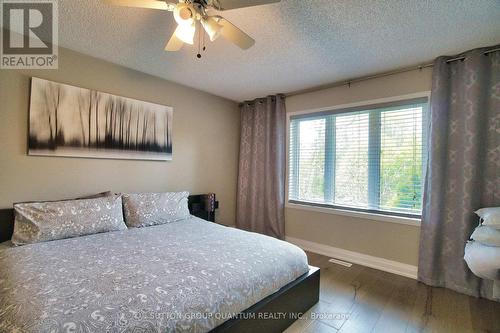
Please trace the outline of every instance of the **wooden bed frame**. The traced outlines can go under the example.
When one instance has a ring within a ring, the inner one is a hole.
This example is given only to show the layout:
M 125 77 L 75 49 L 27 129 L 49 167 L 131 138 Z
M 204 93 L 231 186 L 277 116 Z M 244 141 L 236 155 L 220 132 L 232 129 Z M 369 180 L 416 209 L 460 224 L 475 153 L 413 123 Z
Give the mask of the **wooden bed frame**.
M 251 333 L 255 332 L 264 333 L 278 333 L 283 331 L 299 318 L 315 304 L 319 301 L 320 273 L 320 268 L 310 266 L 309 271 L 298 278 L 294 281 L 286 285 L 273 294 L 260 301 L 233 318 L 228 320 L 211 331 L 218 333 Z M 189 196 L 189 208 L 191 213 L 196 216 L 209 220 L 214 221 L 215 209 L 219 206 L 214 194 L 203 194 Z M 14 222 L 14 213 L 13 209 L 0 209 L 0 242 L 2 242 L 10 240 L 13 232 Z

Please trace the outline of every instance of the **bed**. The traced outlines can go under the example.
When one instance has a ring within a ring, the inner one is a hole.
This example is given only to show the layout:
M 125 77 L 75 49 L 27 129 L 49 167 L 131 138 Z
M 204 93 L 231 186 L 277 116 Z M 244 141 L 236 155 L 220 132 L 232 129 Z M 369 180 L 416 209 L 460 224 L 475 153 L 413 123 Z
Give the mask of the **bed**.
M 253 332 L 280 332 L 318 301 L 319 287 L 319 269 L 308 266 L 305 253 L 294 245 L 265 236 L 219 225 L 192 216 L 188 219 L 156 226 L 104 233 L 15 247 L 7 241 L 0 244 L 0 331 L 43 332 Z

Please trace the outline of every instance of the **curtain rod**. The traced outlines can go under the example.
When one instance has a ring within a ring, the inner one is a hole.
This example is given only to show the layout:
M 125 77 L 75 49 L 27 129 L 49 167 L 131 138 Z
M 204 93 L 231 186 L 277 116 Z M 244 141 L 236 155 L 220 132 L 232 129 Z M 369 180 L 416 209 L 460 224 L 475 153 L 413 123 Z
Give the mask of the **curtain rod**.
M 446 61 L 448 63 L 455 61 L 460 61 L 465 59 L 467 57 L 463 56 L 458 56 L 460 57 L 453 58 Z M 489 55 L 487 54 L 495 52 L 497 51 L 500 51 L 500 47 L 497 47 L 490 50 L 488 50 L 482 53 L 485 55 Z
M 425 64 L 403 68 L 392 71 L 366 76 L 338 82 L 330 84 L 322 85 L 311 88 L 306 89 L 285 94 L 286 97 L 289 97 L 297 95 L 311 92 L 319 90 L 333 88 L 342 86 L 346 85 L 350 86 L 351 84 L 382 77 L 408 72 L 410 71 L 421 70 L 425 68 L 429 68 L 434 66 L 433 63 L 425 63 Z M 453 58 L 446 61 L 447 63 L 464 60 L 466 56 L 458 56 L 460 57 Z M 482 53 L 486 55 L 493 52 L 500 51 L 500 47 L 497 47 Z

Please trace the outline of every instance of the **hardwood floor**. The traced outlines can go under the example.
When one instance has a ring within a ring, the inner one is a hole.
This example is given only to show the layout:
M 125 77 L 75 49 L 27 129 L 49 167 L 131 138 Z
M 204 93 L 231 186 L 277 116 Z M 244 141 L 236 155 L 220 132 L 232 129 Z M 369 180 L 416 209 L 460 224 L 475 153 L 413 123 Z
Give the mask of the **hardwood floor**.
M 329 257 L 308 253 L 310 264 L 321 268 L 321 280 L 320 301 L 301 319 L 296 322 L 284 332 L 289 333 L 352 333 L 379 332 L 385 333 L 398 332 L 448 332 L 452 333 L 471 332 L 483 332 L 500 333 L 500 303 L 466 296 L 447 289 L 428 287 L 412 279 L 357 265 L 350 268 L 328 262 Z

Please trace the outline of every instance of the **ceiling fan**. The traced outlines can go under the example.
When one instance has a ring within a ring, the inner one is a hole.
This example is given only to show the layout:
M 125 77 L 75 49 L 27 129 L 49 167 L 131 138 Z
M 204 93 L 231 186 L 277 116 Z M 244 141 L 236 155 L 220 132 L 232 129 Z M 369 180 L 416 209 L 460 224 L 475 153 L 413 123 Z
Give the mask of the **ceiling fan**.
M 280 2 L 280 0 L 181 0 L 177 3 L 173 3 L 166 0 L 103 0 L 112 5 L 146 8 L 164 10 L 173 12 L 174 19 L 178 25 L 165 47 L 165 51 L 179 51 L 185 43 L 193 46 L 196 29 L 196 23 L 199 22 L 209 37 L 212 42 L 220 36 L 230 41 L 242 49 L 246 50 L 255 44 L 255 40 L 226 19 L 219 15 L 208 15 L 212 10 L 221 11 Z M 202 56 L 198 53 L 198 59 Z

